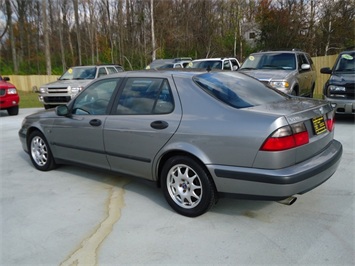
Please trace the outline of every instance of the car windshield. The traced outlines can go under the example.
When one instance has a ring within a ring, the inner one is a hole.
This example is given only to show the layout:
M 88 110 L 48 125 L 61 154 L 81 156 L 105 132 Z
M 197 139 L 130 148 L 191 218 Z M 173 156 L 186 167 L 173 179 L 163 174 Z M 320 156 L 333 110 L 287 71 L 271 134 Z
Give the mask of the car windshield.
M 206 73 L 195 76 L 193 79 L 203 90 L 225 103 L 236 108 L 243 108 L 266 104 L 276 102 L 291 98 L 283 93 L 267 86 L 255 79 L 241 73 L 229 72 L 209 72 L 211 73 Z
M 215 69 L 222 69 L 222 61 L 212 60 L 205 60 L 201 61 L 193 61 L 191 66 L 189 67 L 194 68 L 199 68 L 208 69 L 206 68 Z
M 71 80 L 90 79 L 94 79 L 96 74 L 96 67 L 72 67 L 74 68 L 69 68 L 60 78 L 60 80 Z
M 242 69 L 262 69 L 281 70 L 279 69 L 288 70 L 292 70 L 296 69 L 296 62 L 295 55 L 292 53 L 261 53 L 259 54 L 253 54 L 249 56 L 243 64 L 241 68 Z
M 355 58 L 354 60 L 355 55 L 355 51 L 351 51 L 353 52 L 349 52 L 341 54 L 339 58 L 335 67 L 335 71 L 338 72 L 347 72 L 354 73 L 355 69 Z

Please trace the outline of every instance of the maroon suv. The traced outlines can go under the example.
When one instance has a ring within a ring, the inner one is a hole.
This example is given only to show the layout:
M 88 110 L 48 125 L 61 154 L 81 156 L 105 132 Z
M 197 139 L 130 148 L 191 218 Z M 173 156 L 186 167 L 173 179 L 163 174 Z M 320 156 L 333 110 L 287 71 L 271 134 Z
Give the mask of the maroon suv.
M 7 77 L 2 78 L 0 75 L 0 110 L 7 110 L 7 111 L 9 115 L 17 115 L 19 111 L 19 103 L 20 99 L 15 86 L 7 81 L 11 80 Z

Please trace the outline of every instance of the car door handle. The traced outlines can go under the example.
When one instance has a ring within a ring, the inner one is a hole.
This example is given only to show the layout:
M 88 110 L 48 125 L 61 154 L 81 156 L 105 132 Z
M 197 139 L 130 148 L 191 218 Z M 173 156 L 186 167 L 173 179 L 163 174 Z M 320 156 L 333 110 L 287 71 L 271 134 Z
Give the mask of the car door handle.
M 152 128 L 157 129 L 164 129 L 168 127 L 170 125 L 165 121 L 155 121 L 150 124 Z
M 93 119 L 91 120 L 90 120 L 89 124 L 92 126 L 96 126 L 94 127 L 100 126 L 102 122 L 101 121 L 100 119 Z

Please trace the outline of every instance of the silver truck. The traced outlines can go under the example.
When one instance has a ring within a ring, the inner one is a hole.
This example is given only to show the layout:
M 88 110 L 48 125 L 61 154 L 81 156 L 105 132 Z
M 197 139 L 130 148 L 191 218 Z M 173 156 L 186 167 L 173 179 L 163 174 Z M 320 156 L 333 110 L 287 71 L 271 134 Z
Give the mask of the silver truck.
M 119 65 L 93 65 L 91 66 L 75 66 L 68 69 L 57 81 L 42 85 L 39 89 L 39 101 L 43 103 L 45 109 L 51 108 L 68 103 L 71 99 L 77 95 L 85 86 L 93 80 L 99 77 L 110 74 L 116 73 L 124 69 Z
M 314 93 L 316 78 L 316 71 L 310 56 L 305 52 L 294 49 L 290 51 L 271 51 L 254 53 L 249 56 L 242 65 L 239 71 L 243 72 L 285 93 L 296 96 L 303 96 L 312 98 Z

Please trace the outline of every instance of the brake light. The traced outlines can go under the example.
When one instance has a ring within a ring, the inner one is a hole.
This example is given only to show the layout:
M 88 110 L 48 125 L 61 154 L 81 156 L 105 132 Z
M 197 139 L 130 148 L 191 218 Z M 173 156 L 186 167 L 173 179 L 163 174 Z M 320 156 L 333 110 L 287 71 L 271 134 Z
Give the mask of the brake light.
M 303 123 L 299 123 L 289 126 L 285 126 L 280 128 L 268 137 L 260 149 L 260 150 L 265 151 L 280 151 L 289 149 L 304 145 L 309 143 L 309 136 L 305 126 Z
M 334 117 L 329 118 L 328 116 L 327 121 L 327 127 L 330 132 L 332 132 L 334 128 Z

